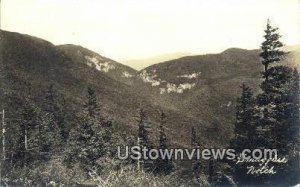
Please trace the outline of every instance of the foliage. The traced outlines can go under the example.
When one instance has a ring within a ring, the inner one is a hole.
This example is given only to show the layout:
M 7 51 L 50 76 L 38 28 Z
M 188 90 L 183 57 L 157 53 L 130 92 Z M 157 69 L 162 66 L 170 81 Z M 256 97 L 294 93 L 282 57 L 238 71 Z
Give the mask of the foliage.
M 284 157 L 288 159 L 288 163 L 283 166 L 276 166 L 277 173 L 273 176 L 248 176 L 244 173 L 248 172 L 246 168 L 247 163 L 234 166 L 235 172 L 235 177 L 240 184 L 264 185 L 272 183 L 274 184 L 291 185 L 297 182 L 297 176 L 299 173 L 299 167 L 297 170 L 294 165 L 299 158 L 295 153 L 298 148 L 299 138 L 299 74 L 297 70 L 280 64 L 286 53 L 280 49 L 283 45 L 279 40 L 280 36 L 277 32 L 278 28 L 273 28 L 268 21 L 265 33 L 265 40 L 262 44 L 262 51 L 260 54 L 264 68 L 264 72 L 262 72 L 263 81 L 261 84 L 261 93 L 254 98 L 251 89 L 243 84 L 242 89 L 242 94 L 237 103 L 236 110 L 235 137 L 230 144 L 237 150 L 261 148 L 270 149 L 277 149 L 278 153 L 278 157 L 283 158 Z
M 172 160 L 171 160 L 164 158 L 158 157 L 154 164 L 155 166 L 154 172 L 160 174 L 170 174 L 174 168 L 174 164 L 173 164 Z M 162 111 L 160 115 L 160 119 L 159 134 L 159 141 L 158 150 L 167 150 L 169 147 L 168 142 L 165 131 L 166 120 L 166 116 L 164 112 Z

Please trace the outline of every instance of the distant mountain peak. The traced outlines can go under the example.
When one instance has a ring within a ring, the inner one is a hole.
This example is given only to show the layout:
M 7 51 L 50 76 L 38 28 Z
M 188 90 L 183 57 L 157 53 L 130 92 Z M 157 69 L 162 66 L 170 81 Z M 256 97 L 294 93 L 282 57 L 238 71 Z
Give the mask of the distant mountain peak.
M 248 51 L 250 50 L 239 48 L 229 48 L 227 49 L 222 52 L 223 54 L 226 53 L 243 53 Z

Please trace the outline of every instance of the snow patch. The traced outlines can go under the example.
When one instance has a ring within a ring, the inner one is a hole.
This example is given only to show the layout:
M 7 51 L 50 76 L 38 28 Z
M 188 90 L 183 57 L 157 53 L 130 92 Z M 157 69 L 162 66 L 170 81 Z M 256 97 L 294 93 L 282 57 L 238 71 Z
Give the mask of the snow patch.
M 129 78 L 133 77 L 135 75 L 130 74 L 130 73 L 126 71 L 122 73 L 122 77 Z
M 86 60 L 88 61 L 87 64 L 88 65 L 91 67 L 93 67 L 94 66 L 97 70 L 105 72 L 108 72 L 110 70 L 115 69 L 115 66 L 110 63 L 112 62 L 102 62 L 98 61 L 102 58 L 98 57 L 95 57 L 85 56 Z
M 160 84 L 160 80 L 157 80 L 153 79 L 157 77 L 157 75 L 153 74 L 155 75 L 152 75 L 145 70 L 143 71 L 139 74 L 139 75 L 142 80 L 147 83 L 151 83 L 151 84 L 153 87 L 161 85 Z
M 202 72 L 198 72 L 198 73 L 187 74 L 176 76 L 179 78 L 184 78 L 193 79 L 198 77 L 201 73 Z

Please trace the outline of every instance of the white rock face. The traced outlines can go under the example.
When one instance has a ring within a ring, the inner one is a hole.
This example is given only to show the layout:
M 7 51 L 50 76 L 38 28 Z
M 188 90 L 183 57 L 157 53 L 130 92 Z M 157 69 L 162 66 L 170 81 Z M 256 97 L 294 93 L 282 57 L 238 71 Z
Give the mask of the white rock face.
M 135 75 L 130 74 L 130 73 L 126 71 L 122 73 L 122 77 L 126 78 L 130 78 L 134 76 Z
M 143 72 L 139 74 L 140 78 L 142 78 L 143 81 L 147 83 L 151 83 L 151 84 L 153 87 L 161 85 L 160 84 L 160 80 L 157 80 L 153 79 L 157 77 L 157 75 L 153 74 L 155 75 L 152 75 L 145 70 L 143 71 L 141 71 Z
M 91 66 L 91 67 L 95 66 L 96 69 L 100 71 L 107 72 L 110 70 L 115 69 L 115 66 L 110 63 L 112 62 L 104 62 L 104 63 L 99 61 L 98 57 L 94 57 L 86 56 L 85 57 L 87 61 L 87 65 Z
M 161 94 L 174 92 L 175 93 L 183 93 L 184 90 L 189 90 L 193 88 L 196 84 L 194 83 L 185 83 L 177 85 L 172 83 L 168 83 L 168 82 L 164 80 L 158 79 L 156 74 L 154 73 L 156 72 L 154 69 L 152 74 L 147 72 L 146 69 L 139 74 L 139 77 L 146 83 L 150 83 L 152 87 L 155 87 L 160 86 L 159 90 Z M 199 73 L 192 73 L 194 74 L 178 76 L 176 77 L 182 77 L 190 79 L 192 79 L 197 77 L 201 74 Z M 165 87 L 163 86 L 164 84 L 165 86 Z
M 195 85 L 195 83 L 190 84 L 190 83 L 179 84 L 178 87 L 176 84 L 168 83 L 167 82 L 167 87 L 165 88 L 160 88 L 160 94 L 169 93 L 173 92 L 176 93 L 183 93 L 184 90 L 188 90 L 192 89 Z
M 186 74 L 178 76 L 176 77 L 180 78 L 184 78 L 193 79 L 199 77 L 199 76 L 201 73 L 202 72 L 198 72 L 199 73 Z
M 164 88 L 160 88 L 160 94 L 164 94 L 166 91 L 166 89 Z
M 227 103 L 224 103 L 220 105 L 221 108 L 225 107 L 229 107 L 232 106 L 233 102 L 232 104 L 232 101 L 228 101 Z

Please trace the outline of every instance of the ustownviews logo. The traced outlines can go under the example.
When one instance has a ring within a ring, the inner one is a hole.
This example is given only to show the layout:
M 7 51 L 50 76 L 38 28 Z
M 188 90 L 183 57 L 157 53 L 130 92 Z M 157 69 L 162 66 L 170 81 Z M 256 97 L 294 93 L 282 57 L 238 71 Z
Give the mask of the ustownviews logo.
M 190 149 L 175 148 L 167 149 L 149 149 L 146 147 L 138 146 L 134 146 L 130 147 L 128 146 L 122 147 L 118 146 L 117 157 L 123 160 L 127 159 L 140 160 L 155 160 L 159 159 L 180 160 L 190 160 L 194 159 L 201 160 L 199 159 L 208 160 L 213 159 L 218 160 L 222 160 L 226 159 L 228 160 L 245 159 L 249 160 L 250 159 L 258 160 L 265 159 L 277 159 L 277 149 L 255 149 L 251 150 L 249 149 L 245 149 L 238 153 L 233 149 L 202 149 L 198 148 Z

